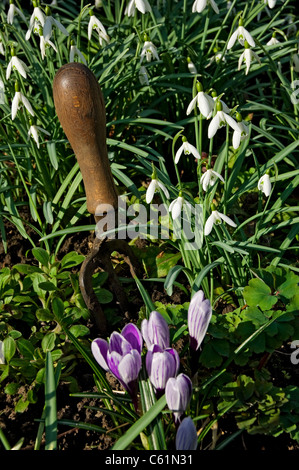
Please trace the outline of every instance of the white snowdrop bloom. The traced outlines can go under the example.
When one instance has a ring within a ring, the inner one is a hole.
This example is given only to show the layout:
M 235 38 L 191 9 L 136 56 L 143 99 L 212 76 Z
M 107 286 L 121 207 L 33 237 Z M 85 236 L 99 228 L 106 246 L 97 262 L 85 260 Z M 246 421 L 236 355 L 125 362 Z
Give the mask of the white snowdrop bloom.
M 245 74 L 246 76 L 249 72 L 251 64 L 251 63 L 255 58 L 261 65 L 261 61 L 259 57 L 255 52 L 250 49 L 249 45 L 246 40 L 244 46 L 245 46 L 245 50 L 244 51 L 239 58 L 238 63 L 238 70 L 240 71 L 243 61 L 245 62 L 246 66 Z
M 52 34 L 52 30 L 53 26 L 56 26 L 61 32 L 67 36 L 69 35 L 69 33 L 63 25 L 57 20 L 53 17 L 51 16 L 51 12 L 49 6 L 47 6 L 46 9 L 46 15 L 45 22 L 43 28 L 43 35 L 45 39 L 46 42 L 48 42 Z
M 140 58 L 140 62 L 141 64 L 145 56 L 147 62 L 151 62 L 151 61 L 153 58 L 157 60 L 158 61 L 160 60 L 158 55 L 157 50 L 155 46 L 151 41 L 147 40 L 146 40 L 142 48 Z
M 218 101 L 216 103 L 216 114 L 211 121 L 208 128 L 208 138 L 212 138 L 216 134 L 217 130 L 226 125 L 227 124 L 235 130 L 239 131 L 239 128 L 236 121 L 228 114 L 224 112 L 222 108 L 222 104 Z
M 239 130 L 234 130 L 232 141 L 234 150 L 235 149 L 238 149 L 240 145 L 240 143 L 248 137 L 249 133 L 249 129 L 247 125 L 246 125 L 244 121 L 238 122 L 237 120 L 237 123 Z
M 141 85 L 145 85 L 149 86 L 149 79 L 146 68 L 145 66 L 141 66 L 139 72 L 139 80 Z
M 169 212 L 171 212 L 172 218 L 174 220 L 179 217 L 183 209 L 183 207 L 184 205 L 191 209 L 191 204 L 184 199 L 181 192 L 180 191 L 178 198 L 172 201 L 169 207 Z
M 93 14 L 92 10 L 90 10 L 90 17 L 88 25 L 88 39 L 90 40 L 92 35 L 93 29 L 94 31 L 95 29 L 98 34 L 100 46 L 104 44 L 104 42 L 108 43 L 109 41 L 110 40 L 105 28 L 99 19 Z
M 216 14 L 219 14 L 219 10 L 217 5 L 215 1 L 213 0 L 195 0 L 192 6 L 192 12 L 195 13 L 195 12 L 200 13 L 205 9 L 207 5 L 211 5 Z
M 211 233 L 212 230 L 214 225 L 218 225 L 222 223 L 222 220 L 228 224 L 233 227 L 237 226 L 234 221 L 227 216 L 212 208 L 212 212 L 210 216 L 208 218 L 205 224 L 204 231 L 204 235 L 207 236 Z
M 269 8 L 272 9 L 275 7 L 276 3 L 277 0 L 264 0 L 264 3 L 267 4 L 268 4 Z
M 197 106 L 201 114 L 206 118 L 213 112 L 215 103 L 212 97 L 209 95 L 203 92 L 203 88 L 201 83 L 197 82 L 197 95 L 193 98 L 189 104 L 187 109 L 186 114 L 189 115 L 193 109 Z
M 26 64 L 15 55 L 13 55 L 8 65 L 6 72 L 6 80 L 9 80 L 12 70 L 16 69 L 24 78 L 27 78 L 27 73 L 29 70 Z
M 18 110 L 22 104 L 23 104 L 29 113 L 33 116 L 34 116 L 34 112 L 30 103 L 28 99 L 20 92 L 18 83 L 16 83 L 15 89 L 15 93 L 14 97 L 12 101 L 11 112 L 11 116 L 12 120 L 14 120 L 16 116 Z
M 195 65 L 190 58 L 191 57 L 187 57 L 187 63 L 188 69 L 191 74 L 197 74 L 197 70 Z
M 45 133 L 46 135 L 50 136 L 50 133 L 41 127 L 36 125 L 31 125 L 28 132 L 28 138 L 32 137 L 36 143 L 38 148 L 40 147 L 39 138 L 39 132 Z
M 200 159 L 200 155 L 196 148 L 191 144 L 187 141 L 186 137 L 183 136 L 182 139 L 183 142 L 181 146 L 177 151 L 175 155 L 175 164 L 177 164 L 178 163 L 183 152 L 184 152 L 185 155 L 188 155 L 193 154 L 194 157 L 199 160 Z
M 235 32 L 232 35 L 228 43 L 227 48 L 228 50 L 232 48 L 236 41 L 237 39 L 243 47 L 246 40 L 250 46 L 255 47 L 255 42 L 251 35 L 243 26 L 243 22 L 242 17 L 239 21 L 239 25 Z
M 269 46 L 279 44 L 280 42 L 276 37 L 276 33 L 275 31 L 272 35 L 271 39 L 265 44 Z
M 0 53 L 3 55 L 5 55 L 4 45 L 3 44 L 0 38 Z
M 259 179 L 258 184 L 258 190 L 262 191 L 265 195 L 267 197 L 270 195 L 271 189 L 272 188 L 270 178 L 268 173 L 266 173 Z
M 292 64 L 294 68 L 295 71 L 299 73 L 299 54 L 294 54 L 292 58 Z
M 46 41 L 43 35 L 40 35 L 40 48 L 42 59 L 44 59 L 46 55 L 46 49 L 47 49 L 51 47 L 55 50 L 56 54 L 57 53 L 57 49 L 55 45 L 52 41 L 48 40 Z
M 142 13 L 143 14 L 144 14 L 151 11 L 151 7 L 148 1 L 146 0 L 130 0 L 125 10 L 125 15 L 130 16 L 128 17 L 133 17 L 135 14 L 136 9 Z
M 214 105 L 212 110 L 208 116 L 207 115 L 207 119 L 210 119 L 212 116 L 216 107 L 217 102 L 220 102 L 222 106 L 222 111 L 227 114 L 230 114 L 230 109 L 227 105 L 221 98 L 222 97 L 218 96 L 215 90 L 212 90 L 211 93 L 212 97 L 214 101 Z
M 147 189 L 146 194 L 146 201 L 149 205 L 150 204 L 153 198 L 156 191 L 160 188 L 164 193 L 167 199 L 168 197 L 169 199 L 169 194 L 167 189 L 164 184 L 157 180 L 159 179 L 153 177 Z
M 21 17 L 24 22 L 26 22 L 26 19 L 22 11 L 17 7 L 15 5 L 13 2 L 10 2 L 9 11 L 8 9 L 7 18 L 7 23 L 9 24 L 13 24 L 14 17 L 16 13 Z
M 200 182 L 202 185 L 204 191 L 206 192 L 209 186 L 214 186 L 218 177 L 224 184 L 224 178 L 217 172 L 211 169 L 208 169 L 201 177 Z
M 76 56 L 83 64 L 87 65 L 86 59 L 85 58 L 81 51 L 73 44 L 72 43 L 70 47 L 69 62 L 74 62 Z
M 45 15 L 41 9 L 39 7 L 35 6 L 29 22 L 29 28 L 25 36 L 26 40 L 29 40 L 32 32 L 33 30 L 34 34 L 39 34 L 39 30 L 40 26 L 43 27 L 45 23 Z M 33 5 L 36 5 L 35 1 Z

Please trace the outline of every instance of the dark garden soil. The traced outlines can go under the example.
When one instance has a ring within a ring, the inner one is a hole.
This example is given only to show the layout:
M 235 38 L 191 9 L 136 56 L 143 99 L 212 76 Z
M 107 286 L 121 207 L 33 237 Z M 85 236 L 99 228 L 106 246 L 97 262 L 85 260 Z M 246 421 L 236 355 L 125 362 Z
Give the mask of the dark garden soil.
M 57 411 L 59 420 L 67 420 L 93 424 L 105 429 L 104 433 L 95 432 L 64 425 L 59 425 L 58 434 L 58 450 L 74 451 L 89 450 L 108 450 L 112 446 L 114 441 L 112 436 L 114 425 L 110 418 L 97 409 L 103 407 L 100 399 L 86 398 L 79 398 L 70 396 L 69 384 L 65 382 L 60 382 L 57 391 Z M 0 389 L 0 424 L 10 445 L 16 444 L 20 439 L 25 438 L 21 450 L 33 450 L 40 419 L 42 415 L 44 400 L 42 388 L 37 403 L 29 406 L 23 413 L 15 413 L 14 408 L 19 396 L 28 391 L 24 387 L 20 387 L 18 395 L 10 396 L 6 394 Z M 282 435 L 276 438 L 265 435 L 250 435 L 244 431 L 226 447 L 225 451 L 276 451 L 299 450 L 299 445 L 287 435 Z M 12 267 L 17 263 L 36 263 L 30 252 L 32 247 L 29 241 L 22 238 L 13 226 L 7 223 L 8 251 L 4 253 L 2 242 L 0 246 L 0 267 Z M 268 367 L 272 374 L 274 384 L 280 386 L 299 383 L 299 369 L 291 365 L 289 356 L 282 351 L 278 351 L 271 356 Z M 86 255 L 90 249 L 93 239 L 93 234 L 79 233 L 67 238 L 59 251 L 59 259 L 69 251 L 74 251 Z M 81 392 L 97 392 L 94 382 L 92 371 L 86 363 L 82 361 L 72 374 L 77 380 Z M 220 442 L 238 430 L 233 418 L 228 417 L 221 420 L 218 424 L 217 434 Z M 153 300 L 163 302 L 170 301 L 163 291 L 159 290 L 159 286 L 153 286 L 152 295 Z M 188 298 L 182 298 L 180 291 L 175 290 L 171 299 L 173 303 L 187 302 Z M 118 382 L 111 376 L 107 376 L 114 387 L 119 388 Z M 124 432 L 129 426 L 123 426 Z M 207 447 L 211 442 L 206 442 Z M 33 232 L 31 236 L 36 238 Z M 286 379 L 287 374 L 290 378 Z

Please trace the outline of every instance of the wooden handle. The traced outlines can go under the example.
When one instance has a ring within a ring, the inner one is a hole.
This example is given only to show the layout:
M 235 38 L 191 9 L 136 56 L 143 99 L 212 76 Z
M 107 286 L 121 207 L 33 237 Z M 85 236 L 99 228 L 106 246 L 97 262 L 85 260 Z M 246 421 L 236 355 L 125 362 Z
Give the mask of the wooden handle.
M 84 65 L 79 63 L 70 63 L 61 67 L 54 78 L 53 85 L 54 102 L 57 116 L 75 154 L 82 174 L 87 200 L 87 210 L 94 215 L 98 204 L 109 204 L 117 208 L 117 193 L 113 179 L 108 158 L 106 142 L 106 120 L 104 99 L 99 85 L 93 73 Z

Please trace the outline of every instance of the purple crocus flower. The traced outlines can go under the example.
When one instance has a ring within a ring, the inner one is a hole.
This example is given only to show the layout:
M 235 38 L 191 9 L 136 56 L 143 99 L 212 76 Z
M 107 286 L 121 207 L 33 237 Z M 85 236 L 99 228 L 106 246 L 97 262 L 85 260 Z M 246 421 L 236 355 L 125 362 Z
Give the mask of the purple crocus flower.
M 157 311 L 152 311 L 150 315 L 149 320 L 146 319 L 142 321 L 141 326 L 141 331 L 144 339 L 146 343 L 148 350 L 154 344 L 159 345 L 163 349 L 168 348 L 170 345 L 169 328 L 167 323 L 163 316 Z
M 146 367 L 149 378 L 151 382 L 155 388 L 158 394 L 164 391 L 167 382 L 169 378 L 176 376 L 179 369 L 180 363 L 179 355 L 175 349 L 171 348 L 163 349 L 158 345 L 153 344 L 148 351 L 146 357 Z
M 196 429 L 194 423 L 190 417 L 185 417 L 182 421 L 177 431 L 176 438 L 176 450 L 186 450 L 184 451 L 192 450 L 196 450 L 197 446 L 197 434 Z
M 180 419 L 186 410 L 191 398 L 192 390 L 192 383 L 190 378 L 186 374 L 181 373 L 175 378 L 173 377 L 168 379 L 165 389 L 166 400 L 168 407 L 173 413 L 176 425 L 180 422 Z
M 210 301 L 204 297 L 202 289 L 194 294 L 191 300 L 188 311 L 188 325 L 190 342 L 190 346 L 194 351 L 198 350 L 203 340 L 208 328 L 211 319 L 212 313 L 212 309 Z
M 127 324 L 123 329 L 121 333 L 113 332 L 108 343 L 105 339 L 98 338 L 92 341 L 91 348 L 92 353 L 95 359 L 102 368 L 106 371 L 110 371 L 120 382 L 132 397 L 135 407 L 137 406 L 136 400 L 137 398 L 137 379 L 142 365 L 141 354 L 143 343 L 142 336 L 138 328 L 133 324 Z

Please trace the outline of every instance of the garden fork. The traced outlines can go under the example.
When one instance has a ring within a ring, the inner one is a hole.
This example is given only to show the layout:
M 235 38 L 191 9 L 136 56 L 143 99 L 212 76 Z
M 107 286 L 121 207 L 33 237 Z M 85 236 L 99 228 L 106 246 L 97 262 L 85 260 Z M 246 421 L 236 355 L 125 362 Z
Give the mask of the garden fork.
M 111 207 L 117 216 L 118 196 L 109 164 L 106 142 L 106 121 L 105 106 L 102 92 L 94 74 L 84 65 L 79 63 L 70 63 L 61 67 L 56 74 L 53 83 L 53 93 L 56 112 L 61 125 L 75 154 L 82 174 L 86 197 L 88 212 L 94 215 L 96 224 L 103 218 L 97 215 L 97 207 L 102 204 Z M 108 238 L 104 233 L 97 234 L 91 251 L 82 264 L 79 277 L 80 287 L 85 303 L 102 335 L 106 333 L 107 325 L 106 319 L 93 288 L 92 277 L 98 267 L 102 267 L 108 274 L 108 280 L 123 313 L 128 312 L 128 300 L 111 262 L 111 253 L 115 251 L 122 255 L 124 259 L 129 265 L 131 274 L 135 277 L 135 268 L 138 264 L 131 249 L 126 240 Z

